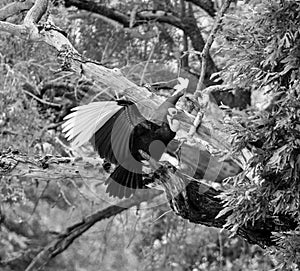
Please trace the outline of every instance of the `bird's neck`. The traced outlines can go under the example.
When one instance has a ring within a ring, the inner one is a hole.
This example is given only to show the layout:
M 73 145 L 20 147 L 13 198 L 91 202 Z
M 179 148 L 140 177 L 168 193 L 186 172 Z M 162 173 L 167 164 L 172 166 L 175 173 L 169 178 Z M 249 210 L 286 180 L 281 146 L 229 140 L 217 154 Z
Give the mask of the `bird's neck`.
M 168 121 L 167 120 L 168 110 L 170 108 L 174 108 L 179 99 L 184 95 L 184 92 L 180 92 L 175 95 L 171 96 L 164 101 L 153 113 L 151 117 L 151 120 L 156 123 L 160 125 L 164 122 Z

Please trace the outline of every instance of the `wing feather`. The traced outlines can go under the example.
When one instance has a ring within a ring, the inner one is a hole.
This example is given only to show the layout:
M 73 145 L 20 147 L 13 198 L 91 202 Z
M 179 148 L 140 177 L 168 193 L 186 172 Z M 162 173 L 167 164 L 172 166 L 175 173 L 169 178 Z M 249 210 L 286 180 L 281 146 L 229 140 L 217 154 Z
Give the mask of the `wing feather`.
M 110 162 L 116 164 L 123 164 L 125 161 L 132 165 L 137 162 L 131 153 L 136 132 L 133 132 L 136 126 L 145 122 L 145 118 L 143 117 L 134 103 L 127 101 L 121 101 L 113 102 L 96 102 L 76 107 L 72 109 L 72 113 L 65 117 L 66 122 L 62 125 L 63 131 L 67 139 L 73 141 L 73 146 L 80 146 L 89 140 L 98 152 L 101 158 L 105 158 Z M 136 129 L 140 131 L 145 129 Z
M 73 146 L 80 146 L 90 140 L 90 139 L 98 129 L 99 130 L 116 112 L 123 108 L 115 102 L 111 101 L 108 102 L 94 102 L 89 104 L 76 107 L 71 110 L 75 111 L 65 117 L 64 120 L 67 120 L 62 124 L 63 131 L 66 135 L 67 140 L 73 140 Z
M 136 162 L 134 157 L 132 156 L 131 152 L 133 145 L 133 132 L 135 127 L 141 122 L 145 121 L 145 119 L 140 113 L 137 108 L 135 104 L 127 101 L 118 101 L 118 104 L 123 107 L 122 110 L 119 111 L 112 117 L 96 132 L 94 137 L 92 141 L 100 156 L 100 157 L 105 158 L 112 163 L 117 164 L 123 164 L 125 161 L 133 163 Z

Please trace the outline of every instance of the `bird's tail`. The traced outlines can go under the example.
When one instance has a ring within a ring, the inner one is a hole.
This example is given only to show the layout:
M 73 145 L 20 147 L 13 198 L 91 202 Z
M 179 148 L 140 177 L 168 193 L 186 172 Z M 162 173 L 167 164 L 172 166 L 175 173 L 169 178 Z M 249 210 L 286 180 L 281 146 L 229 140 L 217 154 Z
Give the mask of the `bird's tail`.
M 106 192 L 111 196 L 121 198 L 125 197 L 126 198 L 130 197 L 135 191 L 137 189 L 145 188 L 143 183 L 142 172 L 142 166 L 141 164 L 139 165 L 135 165 L 135 168 L 130 170 L 120 165 L 118 165 L 114 171 L 106 181 L 105 183 L 107 186 Z

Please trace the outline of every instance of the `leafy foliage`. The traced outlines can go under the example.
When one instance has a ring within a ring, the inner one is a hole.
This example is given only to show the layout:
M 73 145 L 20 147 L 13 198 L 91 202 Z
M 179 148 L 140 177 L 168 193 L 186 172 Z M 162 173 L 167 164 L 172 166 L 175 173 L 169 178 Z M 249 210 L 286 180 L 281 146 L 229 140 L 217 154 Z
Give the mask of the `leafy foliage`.
M 269 93 L 272 98 L 268 106 L 262 110 L 249 110 L 246 115 L 236 117 L 230 126 L 233 130 L 233 138 L 235 150 L 240 150 L 246 147 L 250 149 L 254 155 L 249 162 L 249 168 L 239 176 L 228 182 L 232 187 L 224 193 L 223 199 L 226 206 L 234 206 L 228 224 L 235 229 L 244 224 L 253 222 L 260 218 L 277 217 L 285 216 L 294 221 L 296 232 L 289 234 L 284 234 L 276 239 L 280 244 L 283 253 L 289 260 L 283 265 L 288 267 L 288 263 L 297 262 L 297 254 L 295 234 L 299 229 L 300 207 L 300 166 L 300 106 L 299 75 L 300 53 L 299 17 L 300 5 L 298 1 L 267 1 L 250 8 L 252 10 L 226 17 L 223 34 L 225 38 L 224 49 L 230 56 L 230 60 L 224 69 L 222 75 L 226 83 L 242 88 L 250 88 Z M 288 256 L 293 251 L 293 258 Z

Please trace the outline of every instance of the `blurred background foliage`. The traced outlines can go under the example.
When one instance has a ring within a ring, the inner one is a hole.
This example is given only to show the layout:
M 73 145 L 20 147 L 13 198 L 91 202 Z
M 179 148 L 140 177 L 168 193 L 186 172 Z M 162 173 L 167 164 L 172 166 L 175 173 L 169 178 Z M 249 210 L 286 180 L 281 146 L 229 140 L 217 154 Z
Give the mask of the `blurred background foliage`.
M 219 75 L 224 84 L 230 85 L 230 93 L 240 93 L 240 99 L 252 94 L 252 104 L 247 106 L 229 126 L 230 130 L 236 132 L 236 150 L 249 145 L 255 153 L 252 162 L 267 180 L 264 186 L 253 183 L 246 184 L 236 179 L 227 182 L 223 199 L 235 207 L 228 224 L 231 228 L 263 215 L 270 202 L 275 215 L 283 212 L 292 216 L 299 222 L 299 144 L 299 3 L 295 1 L 254 1 L 235 1 L 223 23 L 222 28 L 211 51 L 211 55 L 220 71 Z M 229 239 L 229 233 L 212 228 L 191 224 L 173 215 L 167 205 L 154 202 L 152 207 L 144 203 L 137 209 L 128 210 L 117 216 L 97 224 L 77 240 L 61 255 L 57 257 L 47 266 L 45 270 L 190 270 L 194 271 L 201 270 L 267 270 L 285 268 L 298 269 L 293 264 L 300 258 L 296 231 L 277 236 L 282 248 L 281 255 L 276 251 L 271 255 L 257 246 L 253 246 L 234 236 Z M 1 150 L 12 148 L 31 155 L 44 155 L 48 154 L 66 156 L 82 155 L 93 156 L 91 148 L 87 147 L 77 152 L 69 149 L 61 133 L 60 123 L 73 106 L 91 101 L 112 99 L 115 95 L 113 91 L 70 73 L 60 72 L 56 52 L 44 44 L 28 43 L 9 34 L 0 35 L 0 142 Z M 199 61 L 189 41 L 188 54 L 189 69 L 184 69 L 182 63 L 184 36 L 181 31 L 169 25 L 153 22 L 130 29 L 113 24 L 104 18 L 72 8 L 65 8 L 62 0 L 60 5 L 50 4 L 50 12 L 56 25 L 65 30 L 76 49 L 87 57 L 99 61 L 109 68 L 119 67 L 127 77 L 140 85 L 162 83 L 163 87 L 156 90 L 164 95 L 169 95 L 168 87 L 174 85 L 179 74 L 190 79 L 189 92 L 195 91 Z M 104 193 L 104 186 L 96 182 L 74 184 L 71 180 L 39 181 L 23 178 L 1 177 L 0 187 L 1 213 L 5 218 L 0 225 L 0 266 L 3 271 L 24 270 L 34 254 L 67 227 L 79 221 L 85 216 L 108 206 Z M 150 10 L 157 1 L 112 1 L 103 1 L 109 7 L 127 14 L 138 4 L 143 8 Z M 199 7 L 193 6 L 192 10 L 202 34 L 206 38 L 214 20 Z M 169 6 L 178 14 L 182 1 L 160 1 Z M 213 2 L 216 11 L 220 6 L 221 0 Z M 24 15 L 20 14 L 13 22 L 21 21 Z M 0 3 L 1 7 L 12 1 L 5 0 Z M 107 176 L 99 169 L 104 181 Z M 232 115 L 235 109 L 228 109 Z

